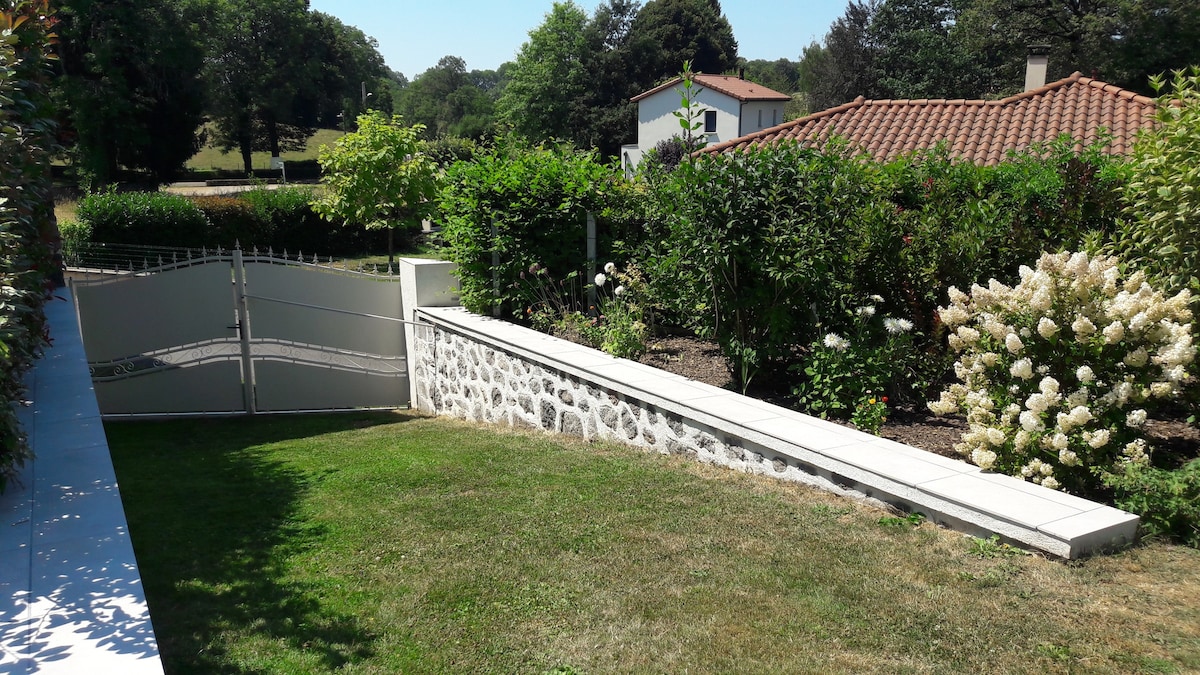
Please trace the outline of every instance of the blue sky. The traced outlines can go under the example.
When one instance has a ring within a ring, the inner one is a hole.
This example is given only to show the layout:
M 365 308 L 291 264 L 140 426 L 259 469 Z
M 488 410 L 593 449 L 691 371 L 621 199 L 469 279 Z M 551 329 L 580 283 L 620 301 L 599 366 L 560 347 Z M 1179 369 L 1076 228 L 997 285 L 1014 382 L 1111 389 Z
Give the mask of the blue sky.
M 494 69 L 504 62 L 513 60 L 531 30 L 540 25 L 553 4 L 552 0 L 421 0 L 310 0 L 311 9 L 333 15 L 376 39 L 382 55 L 390 68 L 401 72 L 410 79 L 436 64 L 443 55 L 454 55 L 464 58 L 468 69 Z M 750 60 L 787 58 L 797 60 L 804 46 L 823 37 L 833 21 L 843 14 L 848 0 L 786 0 L 770 3 L 747 0 L 723 0 L 722 11 L 731 23 L 741 56 Z M 575 0 L 590 16 L 598 0 Z

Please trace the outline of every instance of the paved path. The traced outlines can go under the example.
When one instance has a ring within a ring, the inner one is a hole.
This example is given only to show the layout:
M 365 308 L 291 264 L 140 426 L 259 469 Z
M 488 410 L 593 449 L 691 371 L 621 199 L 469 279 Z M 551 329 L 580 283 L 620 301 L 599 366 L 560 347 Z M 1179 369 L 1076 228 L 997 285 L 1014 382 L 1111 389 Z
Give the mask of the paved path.
M 163 673 L 158 648 L 130 539 L 120 496 L 89 374 L 70 292 L 61 288 L 47 307 L 53 344 L 26 379 L 33 405 L 20 410 L 21 420 L 37 458 L 23 466 L 19 485 L 11 485 L 0 497 L 0 673 L 140 674 Z

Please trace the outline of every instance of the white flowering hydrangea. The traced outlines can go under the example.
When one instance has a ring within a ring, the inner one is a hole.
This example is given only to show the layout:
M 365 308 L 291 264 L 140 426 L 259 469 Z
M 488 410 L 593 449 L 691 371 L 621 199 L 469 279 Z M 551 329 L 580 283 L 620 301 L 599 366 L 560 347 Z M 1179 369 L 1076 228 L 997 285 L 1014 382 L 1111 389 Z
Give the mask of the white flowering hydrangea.
M 1093 469 L 1112 471 L 1123 465 L 1148 463 L 1151 449 L 1143 435 L 1145 422 L 1156 406 L 1176 397 L 1191 377 L 1195 352 L 1188 290 L 1168 299 L 1147 284 L 1140 272 L 1123 279 L 1115 258 L 1077 253 L 1044 254 L 1035 268 L 1021 267 L 1019 284 L 1010 288 L 993 280 L 985 287 L 975 285 L 969 294 L 950 288 L 950 306 L 938 309 L 952 350 L 959 355 L 953 371 L 961 382 L 952 385 L 928 406 L 936 414 L 964 413 L 969 427 L 955 449 L 982 468 L 1004 472 L 1048 487 L 1086 493 L 1099 484 Z

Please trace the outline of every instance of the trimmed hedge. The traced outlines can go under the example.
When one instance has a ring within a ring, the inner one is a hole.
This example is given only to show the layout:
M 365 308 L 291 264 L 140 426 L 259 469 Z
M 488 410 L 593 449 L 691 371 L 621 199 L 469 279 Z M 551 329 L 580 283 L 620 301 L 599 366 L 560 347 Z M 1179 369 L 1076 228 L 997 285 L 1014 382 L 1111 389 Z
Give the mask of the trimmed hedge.
M 79 225 L 71 227 L 71 242 L 77 247 L 89 242 L 159 246 L 178 248 L 230 248 L 239 243 L 244 250 L 254 248 L 329 256 L 355 255 L 378 249 L 382 242 L 382 235 L 360 229 L 331 226 L 311 209 L 312 189 L 298 187 L 282 187 L 277 189 L 261 188 L 226 196 L 187 197 L 163 192 L 107 192 L 90 194 L 80 201 L 77 212 Z

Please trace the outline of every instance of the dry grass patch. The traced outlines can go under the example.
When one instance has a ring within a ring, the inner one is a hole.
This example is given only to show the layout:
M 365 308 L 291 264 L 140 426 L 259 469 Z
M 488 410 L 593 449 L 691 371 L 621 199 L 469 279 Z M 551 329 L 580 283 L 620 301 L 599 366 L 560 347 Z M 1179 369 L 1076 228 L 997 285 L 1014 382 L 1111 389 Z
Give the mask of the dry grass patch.
M 1071 564 L 984 546 L 931 525 L 881 526 L 882 511 L 806 488 L 625 448 L 407 415 L 354 415 L 112 424 L 108 429 L 151 609 L 169 672 L 545 672 L 1108 672 L 1185 672 L 1200 669 L 1200 551 L 1148 543 L 1119 554 Z

